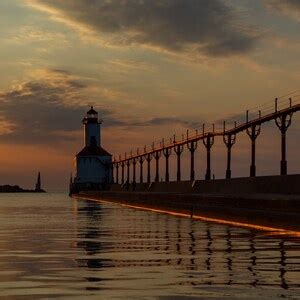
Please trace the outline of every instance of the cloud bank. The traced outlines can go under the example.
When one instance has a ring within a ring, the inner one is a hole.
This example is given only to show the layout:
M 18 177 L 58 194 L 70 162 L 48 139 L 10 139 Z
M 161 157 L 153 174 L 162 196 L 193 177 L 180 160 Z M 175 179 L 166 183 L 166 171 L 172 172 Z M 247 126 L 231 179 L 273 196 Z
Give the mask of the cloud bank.
M 55 142 L 67 142 L 78 138 L 77 132 L 81 131 L 81 126 L 80 122 L 88 108 L 88 96 L 89 85 L 85 82 L 77 78 L 67 71 L 59 69 L 43 69 L 36 72 L 33 79 L 13 86 L 11 90 L 0 93 L 0 123 L 1 127 L 0 136 L 2 142 L 33 144 L 50 144 L 54 145 Z M 119 127 L 126 130 L 138 127 L 160 126 L 174 124 L 180 124 L 185 127 L 196 127 L 194 123 L 174 117 L 167 117 L 155 118 L 144 120 L 122 116 L 118 116 L 117 112 L 106 108 L 101 103 L 95 104 L 100 117 L 104 119 L 106 127 Z
M 300 0 L 265 0 L 265 4 L 266 4 L 268 8 L 278 13 L 286 15 L 293 18 L 298 21 L 300 21 Z
M 205 55 L 211 57 L 221 57 L 246 53 L 252 50 L 258 39 L 258 32 L 239 20 L 237 12 L 224 1 L 220 0 L 105 0 L 31 0 L 31 4 L 53 14 L 59 14 L 62 19 L 69 20 L 70 24 L 75 24 L 85 26 L 103 38 L 110 41 L 119 46 L 124 45 L 139 45 L 177 53 L 191 53 Z
M 78 123 L 82 116 L 84 111 L 82 105 L 77 105 L 83 102 L 83 92 L 86 87 L 85 83 L 75 79 L 67 71 L 61 70 L 42 70 L 43 79 L 39 78 L 20 83 L 7 92 L 0 93 L 0 116 L 5 123 L 9 124 L 10 132 L 2 132 L 1 141 L 31 143 L 50 143 L 59 140 L 67 140 L 73 137 L 67 134 L 78 129 Z M 104 114 L 108 112 L 103 111 Z

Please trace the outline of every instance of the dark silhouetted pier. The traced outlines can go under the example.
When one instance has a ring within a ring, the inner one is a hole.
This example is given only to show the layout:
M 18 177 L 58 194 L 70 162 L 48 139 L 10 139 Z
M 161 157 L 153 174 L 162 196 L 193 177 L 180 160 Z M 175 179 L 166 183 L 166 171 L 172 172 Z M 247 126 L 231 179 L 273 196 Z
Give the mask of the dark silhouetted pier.
M 288 174 L 286 152 L 286 133 L 291 124 L 293 115 L 300 109 L 300 95 L 293 95 L 293 99 L 286 97 L 262 105 L 259 109 L 246 111 L 243 115 L 236 115 L 229 120 L 216 122 L 209 131 L 204 124 L 201 131 L 187 132 L 178 139 L 175 135 L 169 140 L 162 139 L 159 143 L 154 143 L 149 147 L 145 146 L 143 150 L 138 149 L 113 160 L 111 165 L 112 171 L 111 182 L 104 191 L 83 191 L 74 197 L 96 201 L 108 201 L 136 208 L 180 216 L 185 216 L 200 220 L 217 222 L 239 226 L 248 226 L 265 230 L 273 230 L 277 228 L 300 231 L 300 174 Z M 274 176 L 256 176 L 256 141 L 262 130 L 263 124 L 274 120 L 274 125 L 279 128 L 281 136 L 281 157 L 279 174 Z M 231 169 L 231 151 L 237 140 L 240 132 L 246 132 L 249 137 L 251 149 L 250 176 L 242 178 L 232 178 Z M 215 179 L 211 171 L 211 154 L 216 138 L 222 138 L 227 150 L 227 165 L 224 179 Z M 195 179 L 195 154 L 200 145 L 204 146 L 206 150 L 206 165 L 205 180 Z M 190 162 L 187 166 L 190 172 L 190 177 L 187 181 L 182 179 L 182 154 L 187 150 L 190 155 Z M 176 161 L 174 173 L 176 173 L 175 181 L 170 181 L 170 160 L 171 154 L 175 156 Z M 160 180 L 160 163 L 164 157 L 165 169 L 164 180 Z M 153 166 L 154 174 L 150 174 Z

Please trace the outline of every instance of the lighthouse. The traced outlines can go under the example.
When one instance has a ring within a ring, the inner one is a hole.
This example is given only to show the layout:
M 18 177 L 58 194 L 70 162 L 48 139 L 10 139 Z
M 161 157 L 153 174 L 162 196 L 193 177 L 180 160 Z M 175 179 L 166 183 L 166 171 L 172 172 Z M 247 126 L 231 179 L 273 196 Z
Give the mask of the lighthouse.
M 82 121 L 84 130 L 84 147 L 75 157 L 75 176 L 72 185 L 72 189 L 77 191 L 86 190 L 100 190 L 105 189 L 107 185 L 111 182 L 112 174 L 111 167 L 112 159 L 112 155 L 103 148 L 101 142 L 101 127 L 102 121 L 98 117 L 98 113 L 92 106 L 85 116 Z
M 87 113 L 82 122 L 84 126 L 84 142 L 85 146 L 97 145 L 99 148 L 101 144 L 101 128 L 102 120 L 99 120 L 97 111 L 94 110 L 93 106 L 91 106 L 91 108 Z

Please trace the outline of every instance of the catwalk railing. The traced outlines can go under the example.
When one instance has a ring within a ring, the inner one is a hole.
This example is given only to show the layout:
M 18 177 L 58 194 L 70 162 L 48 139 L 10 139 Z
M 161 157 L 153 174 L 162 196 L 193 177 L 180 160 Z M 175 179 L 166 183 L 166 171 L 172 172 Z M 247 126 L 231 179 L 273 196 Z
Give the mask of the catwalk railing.
M 246 130 L 251 142 L 251 154 L 250 177 L 256 177 L 256 140 L 261 132 L 261 124 L 274 120 L 281 133 L 281 152 L 280 175 L 287 175 L 286 144 L 286 133 L 291 123 L 293 114 L 300 110 L 300 94 L 293 93 L 293 98 L 285 96 L 266 103 L 257 108 L 251 110 L 247 110 L 245 114 L 237 115 L 223 122 L 218 121 L 212 125 L 212 131 L 207 131 L 204 123 L 201 132 L 195 130 L 193 134 L 189 130 L 179 139 L 174 136 L 168 140 L 163 139 L 157 143 L 153 143 L 150 147 L 144 146 L 142 151 L 138 148 L 135 152 L 131 151 L 129 155 L 126 152 L 123 158 L 120 154 L 118 159 L 114 158 L 112 165 L 113 183 L 130 183 L 130 166 L 132 166 L 132 183 L 137 183 L 136 166 L 139 163 L 140 169 L 138 182 L 144 183 L 143 173 L 143 163 L 147 162 L 147 175 L 146 182 L 151 183 L 151 160 L 155 160 L 155 182 L 159 181 L 160 175 L 159 163 L 162 155 L 165 157 L 165 180 L 167 183 L 170 179 L 169 161 L 170 155 L 174 152 L 176 156 L 177 164 L 177 181 L 181 181 L 181 156 L 186 146 L 190 153 L 190 180 L 195 180 L 195 161 L 194 156 L 200 140 L 206 148 L 206 169 L 205 180 L 211 180 L 211 151 L 216 137 L 222 137 L 224 143 L 227 148 L 227 159 L 226 178 L 231 179 L 231 150 L 236 142 L 237 134 Z M 127 169 L 127 175 L 125 180 L 125 166 Z M 216 127 L 222 125 L 222 129 Z M 119 170 L 121 167 L 121 179 Z

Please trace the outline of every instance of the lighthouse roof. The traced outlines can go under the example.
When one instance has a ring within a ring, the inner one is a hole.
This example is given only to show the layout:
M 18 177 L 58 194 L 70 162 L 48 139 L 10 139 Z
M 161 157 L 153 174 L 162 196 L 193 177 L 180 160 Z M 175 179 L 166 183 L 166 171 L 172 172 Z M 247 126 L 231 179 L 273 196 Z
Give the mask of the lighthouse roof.
M 101 147 L 97 146 L 85 146 L 76 156 L 76 157 L 93 156 L 112 156 L 111 154 Z
M 86 113 L 89 115 L 93 115 L 98 114 L 98 112 L 94 110 L 93 106 L 91 106 L 91 109 Z

